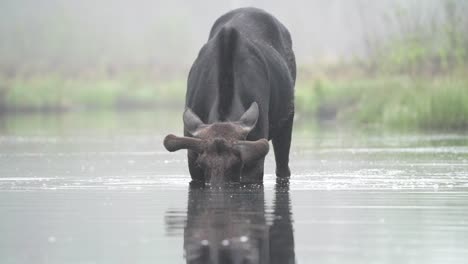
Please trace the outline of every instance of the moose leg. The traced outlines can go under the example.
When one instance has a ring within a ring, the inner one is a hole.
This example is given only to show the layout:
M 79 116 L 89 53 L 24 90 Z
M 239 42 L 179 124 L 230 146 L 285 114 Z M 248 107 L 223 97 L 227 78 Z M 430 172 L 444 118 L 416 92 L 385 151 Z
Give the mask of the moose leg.
M 291 174 L 289 166 L 289 157 L 291 141 L 291 137 L 293 124 L 293 119 L 294 115 L 293 113 L 285 123 L 283 127 L 279 129 L 278 133 L 274 136 L 272 140 L 274 149 L 276 165 L 276 173 L 277 177 L 288 178 Z
M 193 151 L 189 150 L 188 150 L 187 154 L 188 160 L 189 171 L 191 175 L 192 180 L 195 181 L 199 181 L 203 182 L 204 181 L 203 172 L 201 168 L 196 165 L 196 161 L 198 154 Z

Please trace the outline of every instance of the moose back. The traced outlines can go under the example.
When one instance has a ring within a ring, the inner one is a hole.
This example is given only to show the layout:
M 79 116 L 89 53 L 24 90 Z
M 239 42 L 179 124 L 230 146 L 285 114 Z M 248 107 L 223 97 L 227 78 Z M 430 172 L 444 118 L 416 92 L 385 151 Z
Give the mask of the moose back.
M 296 74 L 296 68 L 290 33 L 277 19 L 265 11 L 254 8 L 242 8 L 231 11 L 217 19 L 212 28 L 207 42 L 200 51 L 189 73 L 186 97 L 186 108 L 183 115 L 184 129 L 184 137 L 179 137 L 171 134 L 165 138 L 164 145 L 168 151 L 188 149 L 188 164 L 192 180 L 219 185 L 229 182 L 259 182 L 263 181 L 264 159 L 269 149 L 268 140 L 272 140 L 275 154 L 277 176 L 286 178 L 290 176 L 289 155 L 294 114 L 294 89 Z

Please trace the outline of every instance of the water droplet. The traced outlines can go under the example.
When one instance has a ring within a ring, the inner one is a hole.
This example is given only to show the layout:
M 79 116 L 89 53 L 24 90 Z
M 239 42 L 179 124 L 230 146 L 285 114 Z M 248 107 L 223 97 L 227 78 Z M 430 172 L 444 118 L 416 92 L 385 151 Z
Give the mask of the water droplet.
M 241 236 L 240 239 L 240 241 L 244 243 L 248 241 L 249 240 L 247 236 Z
M 224 246 L 229 246 L 230 243 L 229 240 L 224 240 L 220 243 Z

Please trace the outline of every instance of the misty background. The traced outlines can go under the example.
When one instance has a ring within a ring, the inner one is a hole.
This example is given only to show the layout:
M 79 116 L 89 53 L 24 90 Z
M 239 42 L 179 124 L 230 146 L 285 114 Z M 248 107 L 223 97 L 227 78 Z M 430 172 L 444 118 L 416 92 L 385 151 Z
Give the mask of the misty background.
M 86 109 L 142 109 L 171 106 L 177 109 L 182 108 L 188 71 L 202 46 L 207 40 L 210 29 L 215 20 L 228 11 L 238 7 L 252 6 L 264 9 L 274 15 L 290 30 L 299 71 L 296 87 L 296 110 L 319 119 L 343 121 L 353 120 L 360 125 L 383 124 L 393 127 L 406 127 L 456 129 L 468 127 L 468 19 L 468 2 L 463 0 L 297 0 L 293 1 L 239 0 L 222 1 L 142 0 L 131 1 L 113 0 L 90 1 L 32 0 L 2 0 L 0 4 L 0 113 L 59 112 Z
M 390 35 L 399 33 L 393 17 L 396 7 L 410 12 L 417 23 L 434 23 L 433 19 L 444 20 L 443 1 L 435 0 L 382 0 L 378 1 L 364 0 L 338 0 L 252 1 L 242 0 L 220 1 L 216 0 L 200 1 L 186 1 L 178 0 L 168 1 L 138 0 L 134 1 L 108 0 L 94 1 L 90 0 L 74 1 L 50 0 L 3 0 L 0 6 L 0 56 L 2 66 L 19 65 L 26 68 L 36 68 L 51 67 L 60 69 L 90 67 L 107 64 L 121 67 L 142 65 L 184 67 L 188 67 L 207 38 L 211 26 L 220 15 L 234 8 L 248 6 L 259 7 L 273 14 L 286 25 L 292 34 L 298 65 L 345 60 L 369 55 L 369 37 L 378 36 L 384 38 Z M 458 10 L 466 14 L 466 10 Z
M 185 263 L 191 256 L 187 248 L 199 248 L 200 255 L 234 256 L 234 262 L 247 256 L 246 263 L 258 256 L 271 256 L 275 263 L 468 263 L 468 0 L 198 0 L 0 0 L 0 264 L 27 263 Z M 295 92 L 295 116 L 290 157 L 291 181 L 276 181 L 274 151 L 271 147 L 265 162 L 263 184 L 222 189 L 189 187 L 190 179 L 186 151 L 167 152 L 162 143 L 167 134 L 183 135 L 183 112 L 188 71 L 208 35 L 213 22 L 227 11 L 242 6 L 257 6 L 276 16 L 291 32 L 298 68 Z

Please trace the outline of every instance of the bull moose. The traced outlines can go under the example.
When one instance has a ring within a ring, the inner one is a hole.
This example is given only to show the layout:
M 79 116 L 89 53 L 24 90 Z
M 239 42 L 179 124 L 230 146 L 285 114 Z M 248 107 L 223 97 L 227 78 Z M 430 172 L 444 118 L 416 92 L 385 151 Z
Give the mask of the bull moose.
M 184 116 L 184 138 L 169 134 L 164 140 L 164 145 L 169 152 L 188 149 L 188 164 L 192 180 L 218 185 L 228 182 L 262 182 L 265 157 L 269 150 L 268 140 L 272 140 L 275 154 L 277 177 L 288 178 L 290 174 L 289 163 L 289 155 L 294 113 L 294 89 L 296 74 L 296 67 L 290 34 L 284 25 L 268 12 L 255 8 L 241 8 L 229 12 L 217 19 L 212 28 L 207 43 L 203 46 L 191 68 L 188 78 Z

